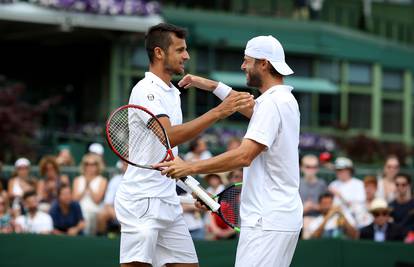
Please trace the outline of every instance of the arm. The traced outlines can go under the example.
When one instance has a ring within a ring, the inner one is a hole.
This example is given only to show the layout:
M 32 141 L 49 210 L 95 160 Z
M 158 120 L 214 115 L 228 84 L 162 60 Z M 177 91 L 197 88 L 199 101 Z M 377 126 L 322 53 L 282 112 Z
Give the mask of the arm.
M 67 233 L 69 234 L 67 235 L 71 235 L 73 236 L 78 235 L 80 231 L 82 231 L 85 227 L 85 221 L 83 220 L 81 220 L 77 225 L 72 227 L 68 229 Z
M 244 139 L 238 148 L 224 153 L 206 160 L 202 160 L 194 162 L 184 162 L 178 157 L 173 161 L 166 162 L 154 165 L 157 168 L 165 168 L 162 172 L 162 174 L 166 174 L 175 178 L 183 177 L 189 175 L 201 173 L 215 173 L 227 171 L 242 167 L 249 166 L 254 159 L 267 147 L 250 139 Z
M 194 138 L 210 126 L 219 120 L 225 118 L 229 116 L 240 109 L 245 108 L 252 105 L 252 97 L 250 94 L 242 92 L 235 92 L 235 93 L 227 97 L 221 104 L 214 108 L 210 110 L 201 116 L 195 119 L 190 121 L 183 124 L 172 126 L 170 121 L 168 117 L 162 117 L 158 119 L 166 130 L 169 137 L 171 148 Z
M 91 193 L 92 200 L 97 204 L 99 204 L 103 199 L 107 185 L 107 180 L 103 178 L 100 178 L 101 181 L 99 185 L 99 189 L 96 192 L 92 190 L 89 187 L 89 189 Z
M 340 215 L 344 221 L 344 228 L 346 235 L 350 237 L 352 239 L 357 239 L 359 234 L 357 230 L 349 223 L 345 216 L 341 213 L 340 214 Z
M 85 188 L 82 192 L 78 192 L 80 191 L 79 188 L 79 177 L 75 178 L 75 179 L 73 183 L 73 198 L 75 201 L 79 201 L 82 198 L 86 191 L 86 187 L 88 186 L 85 186 Z
M 199 88 L 206 91 L 212 92 L 216 90 L 219 84 L 217 81 L 207 79 L 202 77 L 189 74 L 187 74 L 180 80 L 178 84 L 180 87 L 184 87 L 186 89 L 192 86 Z M 249 106 L 238 111 L 240 112 L 240 113 L 248 118 L 252 117 L 254 104 L 251 106 Z M 229 95 L 236 93 L 236 91 L 235 90 L 231 90 Z

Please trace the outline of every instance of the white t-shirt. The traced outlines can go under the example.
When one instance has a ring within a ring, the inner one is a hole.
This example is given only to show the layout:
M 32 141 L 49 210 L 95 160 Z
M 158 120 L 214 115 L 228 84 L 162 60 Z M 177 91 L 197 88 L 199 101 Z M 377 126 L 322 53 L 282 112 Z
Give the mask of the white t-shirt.
M 299 192 L 299 158 L 298 153 L 300 122 L 300 114 L 297 102 L 291 92 L 292 86 L 278 85 L 269 89 L 256 100 L 254 111 L 244 138 L 250 139 L 266 146 L 268 148 L 257 156 L 249 167 L 243 169 L 243 185 L 241 197 L 241 220 L 242 226 L 253 226 L 261 219 L 263 230 L 296 231 L 301 230 L 302 224 L 303 208 Z
M 106 205 L 114 205 L 114 203 L 115 195 L 121 181 L 123 175 L 121 174 L 117 174 L 109 182 L 107 190 L 105 194 L 104 203 Z
M 133 89 L 130 97 L 129 104 L 133 104 L 142 106 L 146 108 L 156 116 L 168 116 L 173 126 L 182 123 L 182 116 L 180 94 L 179 90 L 172 85 L 165 84 L 161 79 L 151 72 L 145 72 L 145 78 L 139 81 Z M 117 192 L 117 197 L 124 199 L 138 199 L 152 197 L 159 198 L 168 203 L 175 204 L 180 204 L 175 190 L 176 186 L 175 180 L 162 176 L 160 172 L 155 170 L 147 170 L 129 165 L 122 179 Z M 174 155 L 178 155 L 178 150 L 176 146 L 173 150 Z
M 28 214 L 24 215 L 21 215 L 16 219 L 16 223 L 22 228 L 23 232 L 30 233 L 38 233 L 51 232 L 53 229 L 53 223 L 52 219 L 50 215 L 41 211 L 37 211 L 34 217 L 32 217 Z

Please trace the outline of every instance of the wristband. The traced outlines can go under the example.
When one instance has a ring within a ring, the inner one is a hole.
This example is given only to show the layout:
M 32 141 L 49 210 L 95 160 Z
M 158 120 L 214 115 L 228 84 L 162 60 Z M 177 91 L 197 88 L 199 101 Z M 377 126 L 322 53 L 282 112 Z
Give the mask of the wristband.
M 232 88 L 228 86 L 221 82 L 219 82 L 217 88 L 213 90 L 213 94 L 214 94 L 219 98 L 222 100 L 224 100 L 230 93 L 232 89 Z

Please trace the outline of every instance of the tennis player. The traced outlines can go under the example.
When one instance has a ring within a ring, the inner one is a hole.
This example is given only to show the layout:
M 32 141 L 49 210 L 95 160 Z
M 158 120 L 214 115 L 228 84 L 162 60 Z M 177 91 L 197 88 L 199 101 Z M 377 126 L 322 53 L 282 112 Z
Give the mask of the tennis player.
M 236 266 L 241 267 L 261 266 L 266 267 L 275 266 L 280 267 L 289 266 L 292 259 L 302 225 L 302 217 L 303 209 L 299 193 L 299 163 L 298 152 L 300 121 L 300 115 L 297 102 L 291 92 L 292 87 L 283 84 L 283 77 L 294 73 L 286 63 L 283 47 L 278 40 L 271 36 L 260 36 L 252 39 L 247 43 L 244 59 L 241 69 L 246 73 L 247 85 L 259 89 L 261 96 L 257 98 L 247 131 L 241 145 L 235 149 L 209 159 L 195 162 L 185 162 L 178 158 L 172 161 L 159 164 L 155 167 L 165 168 L 162 173 L 175 178 L 198 173 L 216 173 L 230 170 L 244 166 L 240 213 L 241 221 L 241 228 L 240 237 L 237 249 Z M 207 90 L 223 91 L 224 96 L 232 90 L 223 84 L 192 75 L 188 75 L 179 83 L 187 87 L 194 86 Z
M 168 179 L 158 171 L 142 169 L 129 165 L 117 191 L 114 204 L 117 218 L 121 225 L 120 258 L 121 266 L 198 266 L 195 248 L 187 227 L 183 219 L 181 206 L 176 191 L 176 184 L 174 180 Z M 150 62 L 149 71 L 145 73 L 145 78 L 138 82 L 133 89 L 128 103 L 144 106 L 158 117 L 168 134 L 172 147 L 194 138 L 209 126 L 217 121 L 230 115 L 239 109 L 248 108 L 252 109 L 254 102 L 252 97 L 249 93 L 232 94 L 219 105 L 198 118 L 183 124 L 179 90 L 172 85 L 171 80 L 172 75 L 180 75 L 184 73 L 184 62 L 190 58 L 188 53 L 185 39 L 186 31 L 176 26 L 168 24 L 158 24 L 148 30 L 145 43 Z M 173 154 L 177 155 L 177 150 L 175 146 Z

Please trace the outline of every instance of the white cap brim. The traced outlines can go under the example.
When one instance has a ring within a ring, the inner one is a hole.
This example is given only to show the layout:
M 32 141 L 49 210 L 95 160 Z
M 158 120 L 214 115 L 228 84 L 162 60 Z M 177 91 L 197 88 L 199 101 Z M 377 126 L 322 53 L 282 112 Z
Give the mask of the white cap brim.
M 290 75 L 294 73 L 292 69 L 284 62 L 274 62 L 270 61 L 270 62 L 275 69 L 276 69 L 278 73 L 285 76 Z

